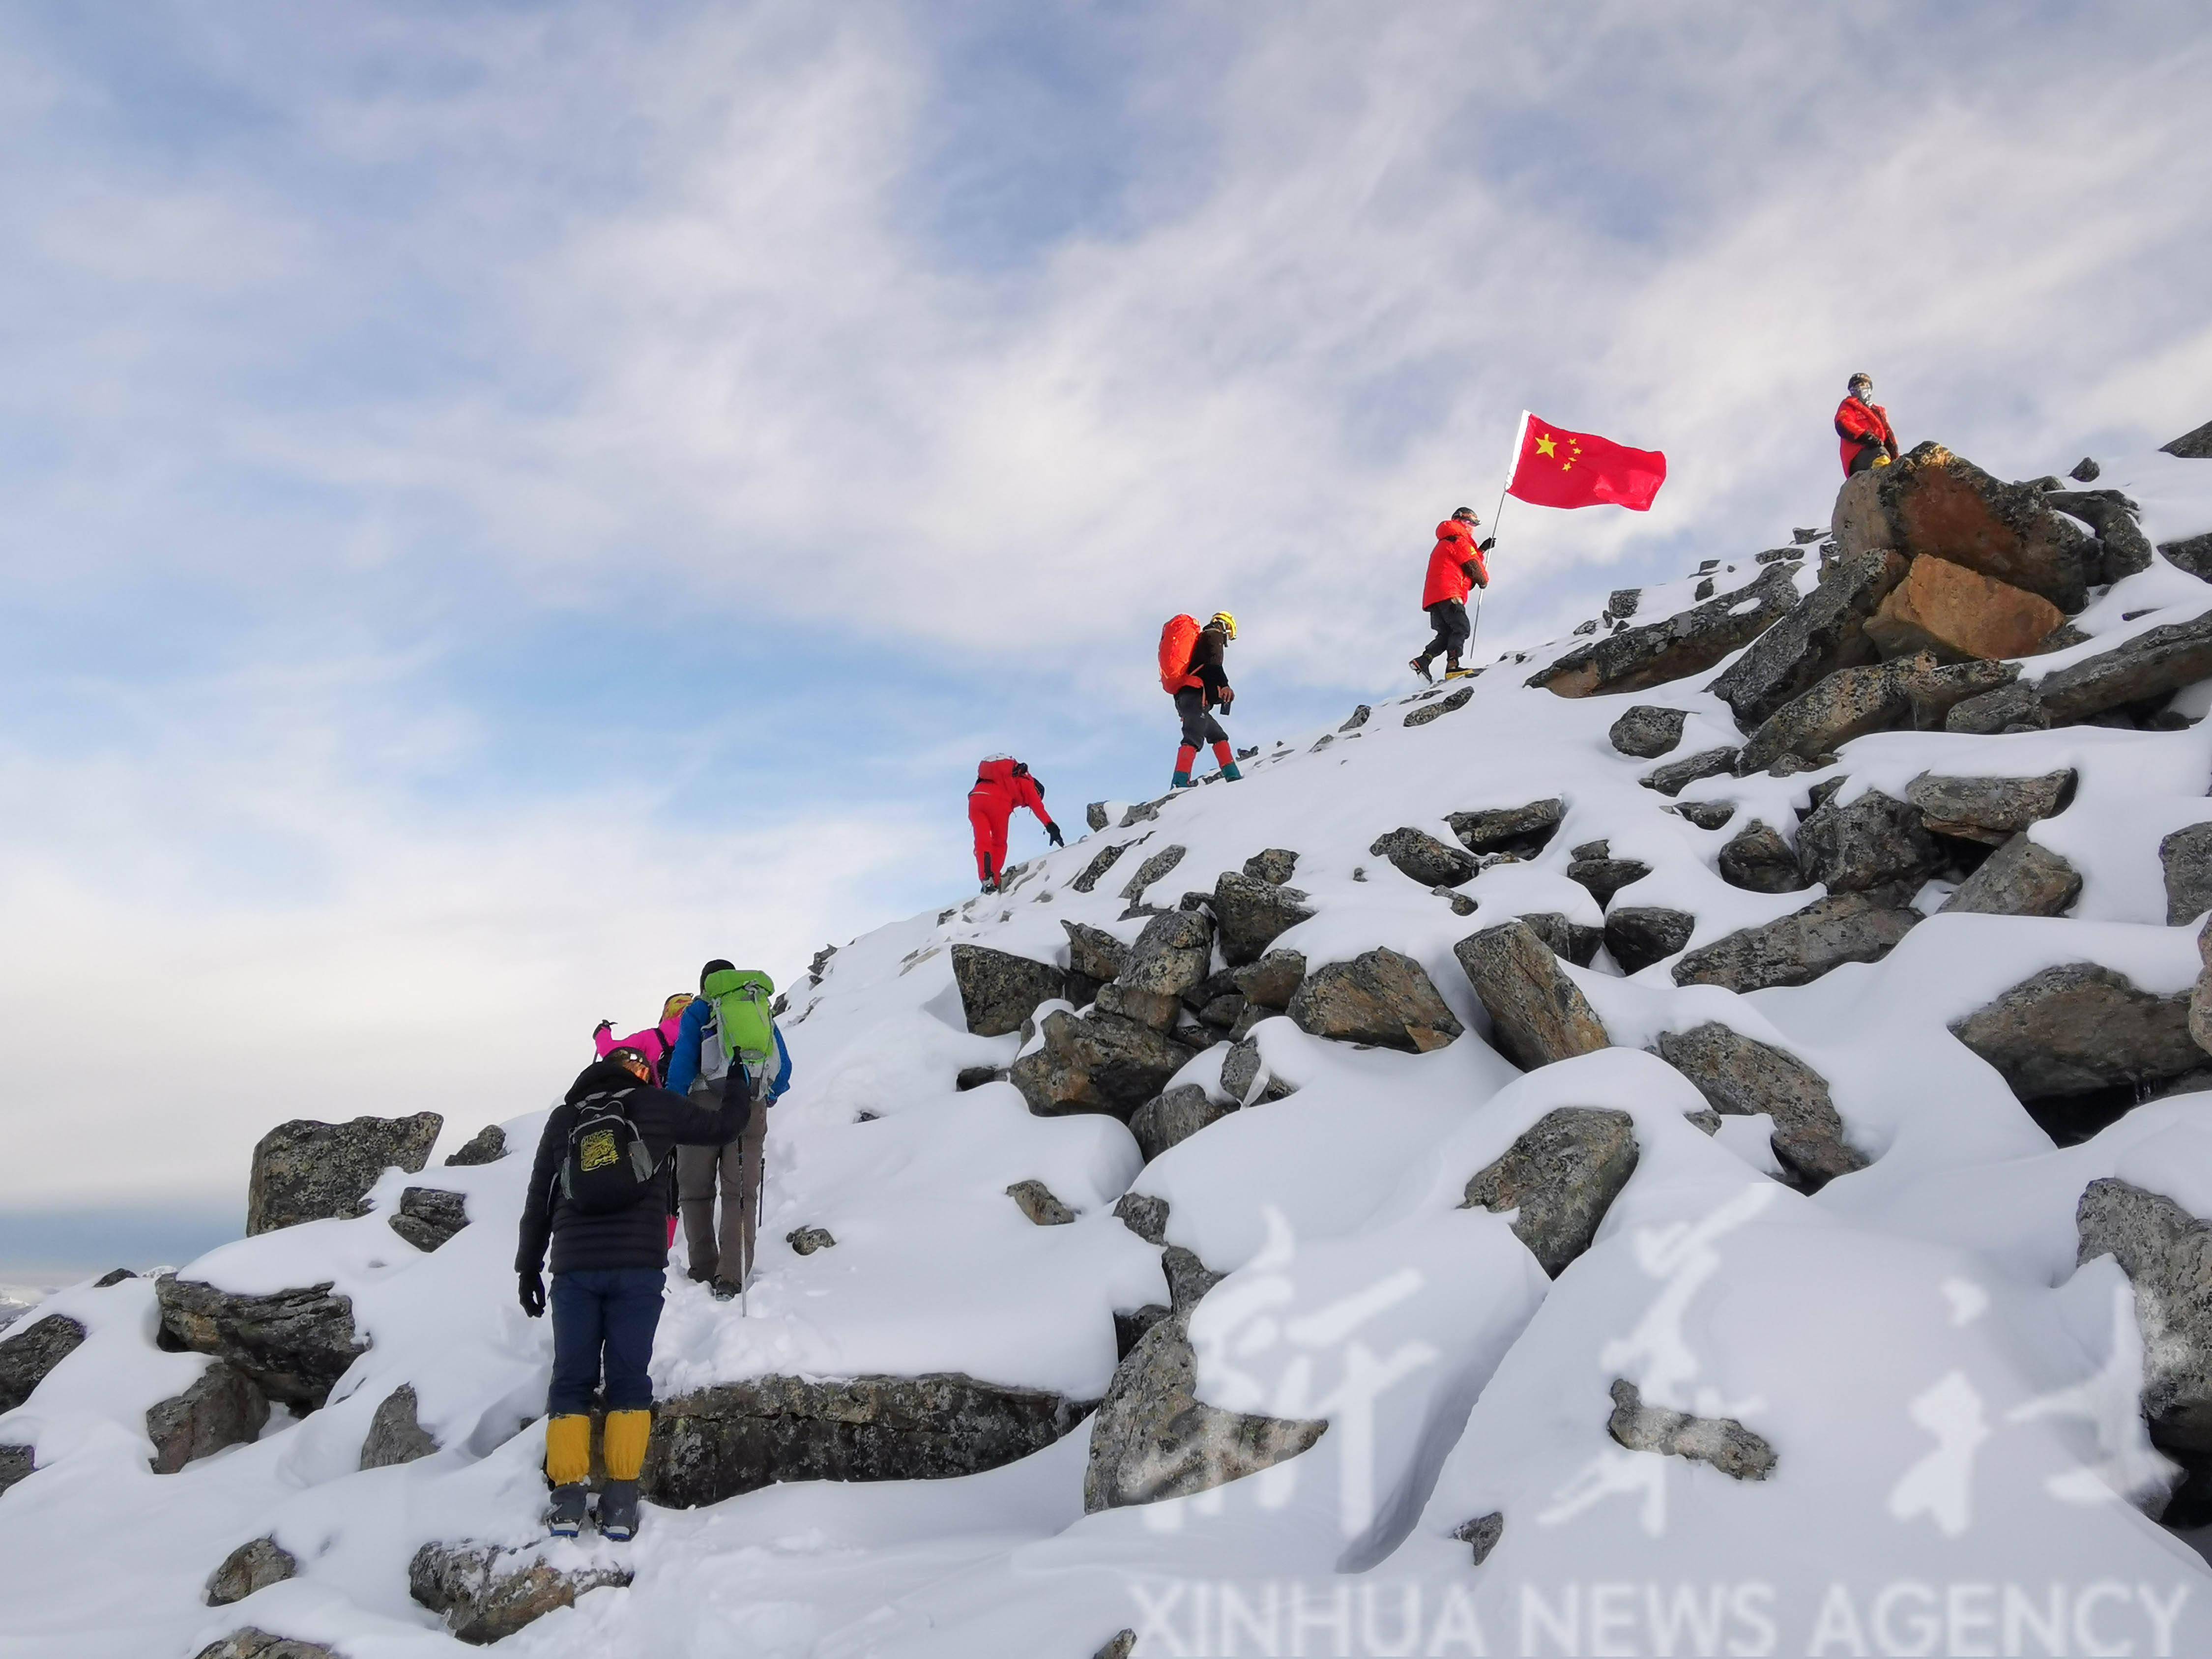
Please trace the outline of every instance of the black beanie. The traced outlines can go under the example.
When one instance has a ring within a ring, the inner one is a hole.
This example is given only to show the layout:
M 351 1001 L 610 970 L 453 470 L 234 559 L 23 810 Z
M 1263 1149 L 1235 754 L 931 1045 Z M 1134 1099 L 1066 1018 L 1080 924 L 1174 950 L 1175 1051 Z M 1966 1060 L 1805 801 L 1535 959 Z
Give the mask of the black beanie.
M 735 965 L 726 959 L 716 958 L 706 963 L 701 970 L 700 980 L 702 993 L 706 979 L 717 971 L 732 970 Z

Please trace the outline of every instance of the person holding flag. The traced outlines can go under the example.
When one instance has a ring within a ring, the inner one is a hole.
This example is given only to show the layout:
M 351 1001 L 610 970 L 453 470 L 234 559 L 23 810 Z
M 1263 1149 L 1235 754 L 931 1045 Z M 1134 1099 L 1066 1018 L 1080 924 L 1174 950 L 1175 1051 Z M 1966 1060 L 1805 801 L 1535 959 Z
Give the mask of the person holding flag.
M 1514 459 L 1493 521 L 1500 520 L 1507 495 L 1537 506 L 1571 509 L 1599 505 L 1618 505 L 1638 512 L 1649 510 L 1667 474 L 1663 453 L 1635 449 L 1600 436 L 1560 428 L 1523 410 L 1516 435 Z M 1476 544 L 1472 535 L 1480 521 L 1472 508 L 1462 508 L 1439 527 L 1422 601 L 1437 630 L 1436 639 L 1409 665 L 1425 679 L 1439 649 L 1445 653 L 1447 679 L 1473 672 L 1461 667 L 1462 641 L 1470 641 L 1480 620 L 1480 598 L 1472 626 L 1466 621 L 1465 596 L 1487 589 L 1489 574 L 1481 556 L 1497 545 L 1495 534 Z
M 1473 587 L 1486 588 L 1489 580 L 1483 556 L 1495 547 L 1494 537 L 1476 544 L 1473 533 L 1481 522 L 1474 509 L 1463 506 L 1437 526 L 1421 602 L 1435 632 L 1430 643 L 1409 665 L 1425 682 L 1434 683 L 1429 666 L 1440 653 L 1444 658 L 1446 680 L 1462 677 L 1470 672 L 1462 666 L 1462 653 L 1472 633 L 1465 601 Z

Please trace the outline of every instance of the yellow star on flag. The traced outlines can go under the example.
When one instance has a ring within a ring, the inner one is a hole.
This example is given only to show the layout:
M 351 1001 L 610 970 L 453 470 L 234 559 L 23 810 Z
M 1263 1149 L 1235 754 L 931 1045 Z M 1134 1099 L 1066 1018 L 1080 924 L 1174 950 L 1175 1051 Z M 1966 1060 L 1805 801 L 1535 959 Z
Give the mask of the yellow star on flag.
M 1537 454 L 1544 456 L 1556 456 L 1556 448 L 1553 439 L 1547 434 L 1539 434 L 1537 441 Z

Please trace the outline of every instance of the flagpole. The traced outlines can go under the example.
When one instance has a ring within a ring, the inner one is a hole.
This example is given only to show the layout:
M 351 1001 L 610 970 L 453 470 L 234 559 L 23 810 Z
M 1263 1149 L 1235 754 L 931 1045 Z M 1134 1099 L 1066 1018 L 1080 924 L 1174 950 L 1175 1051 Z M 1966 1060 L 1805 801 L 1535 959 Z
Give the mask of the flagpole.
M 1491 525 L 1492 538 L 1495 539 L 1498 525 L 1502 522 L 1503 507 L 1516 473 L 1530 416 L 1529 411 L 1523 410 L 1518 423 L 1505 483 L 1502 486 L 1498 502 Z M 1474 640 L 1479 631 L 1484 588 L 1476 589 L 1475 609 L 1470 629 L 1468 652 L 1471 656 Z

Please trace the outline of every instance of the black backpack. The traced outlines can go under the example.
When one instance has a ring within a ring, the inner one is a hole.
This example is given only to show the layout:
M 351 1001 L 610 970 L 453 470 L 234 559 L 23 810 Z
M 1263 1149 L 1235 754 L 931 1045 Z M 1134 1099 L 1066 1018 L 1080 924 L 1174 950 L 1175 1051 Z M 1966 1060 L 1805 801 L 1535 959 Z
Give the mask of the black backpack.
M 656 1175 L 656 1165 L 641 1133 L 622 1104 L 630 1089 L 588 1096 L 579 1103 L 560 1174 L 561 1196 L 574 1212 L 588 1215 L 610 1214 L 633 1207 L 647 1194 Z

